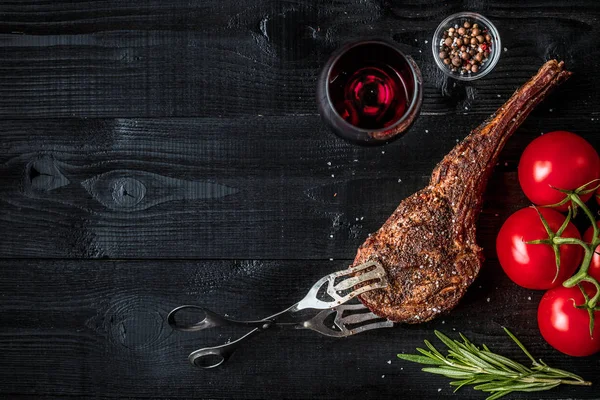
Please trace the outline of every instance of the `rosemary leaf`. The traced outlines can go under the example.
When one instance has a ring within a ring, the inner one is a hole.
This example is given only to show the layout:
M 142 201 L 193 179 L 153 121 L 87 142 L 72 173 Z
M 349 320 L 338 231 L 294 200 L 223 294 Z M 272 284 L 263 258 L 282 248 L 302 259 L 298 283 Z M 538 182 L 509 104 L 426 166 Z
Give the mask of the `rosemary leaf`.
M 439 331 L 434 331 L 436 335 L 448 349 L 445 356 L 428 341 L 424 341 L 428 350 L 418 348 L 417 351 L 423 355 L 398 354 L 399 358 L 409 361 L 427 365 L 438 365 L 434 367 L 428 367 L 421 369 L 425 372 L 442 375 L 454 380 L 449 384 L 459 390 L 462 386 L 472 385 L 475 390 L 491 393 L 487 400 L 494 400 L 514 392 L 532 392 L 550 390 L 562 384 L 588 386 L 592 384 L 577 375 L 563 370 L 550 367 L 541 360 L 536 361 L 523 345 L 508 329 L 504 328 L 505 331 L 531 361 L 533 367 L 529 368 L 518 362 L 492 352 L 487 346 L 483 345 L 481 349 L 469 341 L 464 335 L 460 334 L 461 341 L 451 339 Z
M 403 354 L 398 354 L 397 357 L 404 360 L 422 364 L 438 365 L 443 364 L 443 362 L 424 356 L 417 355 Z
M 473 377 L 475 375 L 472 372 L 464 371 L 450 367 L 436 367 L 438 368 L 431 367 L 423 368 L 422 371 L 447 376 L 445 377 L 453 378 L 464 379 Z

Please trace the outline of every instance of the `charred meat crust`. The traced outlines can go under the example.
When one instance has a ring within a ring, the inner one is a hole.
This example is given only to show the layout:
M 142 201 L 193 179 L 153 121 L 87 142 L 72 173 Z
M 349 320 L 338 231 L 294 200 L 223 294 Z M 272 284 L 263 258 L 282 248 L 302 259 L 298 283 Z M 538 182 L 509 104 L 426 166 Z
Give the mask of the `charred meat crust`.
M 387 288 L 370 291 L 360 296 L 360 300 L 374 313 L 395 322 L 417 323 L 431 320 L 437 315 L 455 307 L 477 275 L 483 261 L 482 249 L 476 244 L 476 220 L 481 208 L 483 191 L 501 150 L 506 142 L 535 106 L 543 100 L 551 90 L 569 77 L 571 72 L 565 71 L 563 63 L 552 60 L 545 64 L 533 78 L 515 92 L 511 98 L 493 115 L 456 146 L 434 169 L 429 186 L 402 201 L 394 212 L 379 230 L 365 241 L 358 251 L 353 266 L 371 260 L 378 260 L 386 270 L 390 284 Z

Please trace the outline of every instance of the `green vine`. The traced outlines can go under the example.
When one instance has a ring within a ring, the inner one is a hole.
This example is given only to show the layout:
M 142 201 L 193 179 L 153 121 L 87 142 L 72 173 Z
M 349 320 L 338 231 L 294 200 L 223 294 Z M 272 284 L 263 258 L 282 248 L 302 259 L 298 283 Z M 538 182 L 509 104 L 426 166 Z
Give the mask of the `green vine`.
M 560 269 L 560 245 L 573 244 L 581 246 L 584 250 L 584 258 L 577 272 L 571 277 L 563 282 L 563 286 L 568 287 L 573 287 L 577 285 L 581 291 L 585 299 L 584 303 L 575 307 L 587 310 L 590 320 L 590 335 L 592 335 L 595 321 L 595 311 L 600 311 L 598 304 L 600 300 L 600 283 L 588 273 L 595 250 L 600 244 L 600 230 L 593 214 L 583 201 L 580 196 L 595 192 L 600 186 L 600 178 L 586 184 L 574 190 L 555 189 L 565 194 L 565 198 L 558 203 L 550 205 L 544 207 L 550 208 L 562 206 L 570 202 L 568 215 L 563 223 L 557 232 L 553 232 L 542 214 L 535 208 L 548 235 L 547 239 L 534 240 L 526 243 L 531 244 L 543 244 L 550 245 L 553 249 L 555 254 L 557 270 L 555 277 L 557 279 Z M 587 243 L 579 239 L 564 237 L 561 236 L 572 218 L 576 216 L 578 209 L 581 209 L 591 223 L 593 228 L 593 237 L 591 242 Z M 597 292 L 590 298 L 581 284 L 583 282 L 588 282 L 595 286 Z

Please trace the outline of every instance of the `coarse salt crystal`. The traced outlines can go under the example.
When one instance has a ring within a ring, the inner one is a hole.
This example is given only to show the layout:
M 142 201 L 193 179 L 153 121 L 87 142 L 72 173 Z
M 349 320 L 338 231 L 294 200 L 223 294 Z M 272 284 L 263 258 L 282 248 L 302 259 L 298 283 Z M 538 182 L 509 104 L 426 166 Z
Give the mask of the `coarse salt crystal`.
M 531 301 L 532 297 L 531 299 L 531 295 L 530 297 L 529 295 L 527 299 L 530 301 Z
M 492 300 L 488 297 L 486 300 L 488 303 Z
M 336 176 L 333 174 L 331 174 L 332 179 L 334 177 Z
M 385 378 L 385 375 L 382 375 L 381 378 Z
M 508 50 L 505 46 L 503 50 L 505 51 L 503 52 L 505 52 L 509 51 Z
M 387 363 L 391 365 L 392 361 L 390 360 L 388 360 Z
M 330 162 L 331 161 L 327 162 L 327 165 L 331 166 L 333 164 Z

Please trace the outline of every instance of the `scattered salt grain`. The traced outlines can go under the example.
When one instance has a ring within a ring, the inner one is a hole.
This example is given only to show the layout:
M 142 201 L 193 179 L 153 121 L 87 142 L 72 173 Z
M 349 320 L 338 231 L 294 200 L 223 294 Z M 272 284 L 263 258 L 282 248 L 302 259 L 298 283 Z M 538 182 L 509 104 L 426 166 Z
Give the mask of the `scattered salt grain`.
M 401 183 L 402 180 L 399 178 L 398 181 L 398 183 Z
M 438 388 L 438 392 L 441 392 L 443 390 L 440 388 Z
M 402 370 L 403 370 L 403 367 L 399 368 Z
M 440 323 L 445 324 L 445 320 L 441 320 L 443 321 Z
M 352 161 L 357 162 L 358 162 L 358 159 L 355 159 Z
M 328 163 L 327 161 L 327 165 L 330 166 L 333 164 L 329 161 Z
M 425 133 L 429 133 L 428 129 L 425 129 Z
M 532 297 L 531 299 L 531 295 L 530 297 L 529 295 L 527 299 L 530 301 L 531 301 Z
M 465 110 L 468 110 L 468 107 L 465 107 Z
M 486 299 L 488 303 L 492 300 L 488 297 L 487 299 Z
M 459 141 L 458 137 L 456 140 L 456 143 L 460 142 Z
M 333 238 L 335 236 L 331 234 L 330 237 L 331 238 Z
M 333 258 L 329 258 L 329 261 L 334 261 L 334 259 Z
M 354 219 L 357 221 L 359 221 L 359 218 L 357 217 Z
M 497 97 L 500 98 L 502 96 L 499 94 L 497 94 Z
M 336 176 L 333 174 L 331 174 L 332 179 L 334 177 Z
M 553 109 L 551 108 L 550 107 L 549 112 L 553 112 Z
M 385 378 L 385 375 L 382 375 L 381 378 Z
M 500 214 L 495 214 L 495 217 L 498 217 L 499 215 Z
M 508 166 L 508 162 L 506 162 L 505 161 L 504 166 Z
M 425 40 L 424 43 L 427 44 L 428 42 L 428 40 Z
M 508 50 L 505 46 L 503 50 L 505 51 L 503 52 L 505 52 L 509 51 Z
M 360 217 L 361 222 L 363 219 L 364 221 L 364 216 Z
M 385 154 L 385 151 L 381 151 L 381 154 Z
M 390 360 L 388 360 L 387 363 L 391 365 L 392 361 Z
M 418 42 L 418 39 L 415 38 L 414 41 L 417 42 Z

